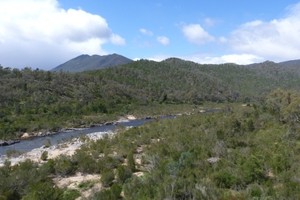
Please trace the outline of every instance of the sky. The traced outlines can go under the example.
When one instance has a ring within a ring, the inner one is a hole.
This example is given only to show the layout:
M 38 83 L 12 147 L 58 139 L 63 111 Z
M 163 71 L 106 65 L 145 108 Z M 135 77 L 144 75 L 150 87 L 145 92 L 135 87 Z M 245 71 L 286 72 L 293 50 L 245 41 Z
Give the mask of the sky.
M 116 53 L 135 60 L 142 59 L 148 59 L 160 61 L 170 57 L 175 57 L 200 63 L 230 63 L 245 64 L 261 62 L 268 60 L 278 62 L 296 59 L 300 59 L 300 1 L 292 0 L 214 0 L 205 1 L 197 0 L 126 0 L 0 0 L 0 64 L 5 67 L 20 68 L 28 67 L 49 70 L 66 61 L 82 54 L 96 55 L 104 55 Z

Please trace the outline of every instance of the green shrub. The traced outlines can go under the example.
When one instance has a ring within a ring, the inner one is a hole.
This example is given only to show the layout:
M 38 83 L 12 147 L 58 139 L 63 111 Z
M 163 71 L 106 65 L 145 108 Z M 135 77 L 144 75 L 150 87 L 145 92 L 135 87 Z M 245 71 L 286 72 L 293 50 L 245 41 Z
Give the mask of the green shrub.
M 230 172 L 225 170 L 221 170 L 215 174 L 213 178 L 216 183 L 218 187 L 224 188 L 228 188 L 228 189 L 232 188 L 238 184 L 238 178 L 235 176 Z
M 133 172 L 135 172 L 136 171 L 136 167 L 133 154 L 131 151 L 127 156 L 127 160 L 128 164 L 127 162 L 129 169 Z
M 55 172 L 55 161 L 52 159 L 48 159 L 47 162 L 42 165 L 39 169 L 40 173 L 43 174 L 47 175 L 50 174 L 54 174 Z
M 131 171 L 128 167 L 121 165 L 117 168 L 117 178 L 118 182 L 122 184 L 128 179 L 132 176 L 132 172 Z
M 50 139 L 46 139 L 48 140 L 45 140 L 44 144 L 44 148 L 49 148 L 51 146 L 51 142 Z
M 105 189 L 107 190 L 103 190 L 94 194 L 94 197 L 93 195 L 92 200 L 118 200 L 119 198 L 114 196 L 114 195 L 110 189 Z
M 55 160 L 55 164 L 54 166 L 56 175 L 57 174 L 63 176 L 69 175 L 74 173 L 76 169 L 76 165 L 71 160 L 71 158 L 64 155 L 61 156 Z
M 49 182 L 39 182 L 30 186 L 29 191 L 22 199 L 25 200 L 39 200 L 43 199 L 52 200 L 58 200 L 62 198 L 62 191 L 54 185 Z
M 262 156 L 255 156 L 253 155 L 247 158 L 242 166 L 243 174 L 243 179 L 244 183 L 249 184 L 255 182 L 264 182 L 262 181 L 266 180 L 266 173 L 264 168 L 264 164 L 265 162 Z
M 249 196 L 249 198 L 261 198 L 263 194 L 263 190 L 262 186 L 261 186 L 257 184 L 252 184 L 247 187 L 247 192 Z
M 77 150 L 75 154 L 72 158 L 77 164 L 78 171 L 85 173 L 99 173 L 100 171 L 100 166 L 99 166 L 97 161 L 89 154 L 89 151 L 85 150 Z
M 72 189 L 68 189 L 64 191 L 62 195 L 62 200 L 74 200 L 79 197 L 80 197 L 80 192 L 78 190 Z
M 115 199 L 119 199 L 122 191 L 122 189 L 121 185 L 117 184 L 114 184 L 112 185 L 110 190 L 111 190 L 112 195 Z
M 46 161 L 48 158 L 48 151 L 43 151 L 42 155 L 41 153 L 41 158 L 40 159 L 44 161 Z
M 81 190 L 86 190 L 92 188 L 94 186 L 94 182 L 88 181 L 84 181 L 86 182 L 81 182 L 78 186 L 78 188 L 83 189 Z
M 101 183 L 102 183 L 104 187 L 108 187 L 111 186 L 114 180 L 115 176 L 113 170 L 105 170 L 101 175 Z

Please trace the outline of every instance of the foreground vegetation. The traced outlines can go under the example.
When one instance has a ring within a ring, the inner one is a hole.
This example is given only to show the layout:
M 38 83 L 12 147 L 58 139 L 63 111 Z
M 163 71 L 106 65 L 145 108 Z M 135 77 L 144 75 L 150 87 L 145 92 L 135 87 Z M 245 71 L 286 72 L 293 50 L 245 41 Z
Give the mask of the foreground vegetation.
M 239 104 L 225 104 L 223 112 L 189 115 L 167 120 L 158 121 L 139 127 L 126 130 L 119 128 L 119 133 L 112 137 L 108 136 L 101 140 L 89 143 L 76 152 L 73 156 L 62 156 L 54 160 L 48 160 L 40 166 L 30 161 L 23 162 L 17 166 L 10 166 L 9 161 L 0 170 L 0 199 L 74 199 L 79 196 L 82 187 L 90 187 L 90 183 L 84 183 L 76 189 L 58 188 L 53 182 L 53 177 L 61 176 L 66 177 L 78 172 L 102 175 L 99 181 L 103 186 L 101 190 L 93 194 L 90 199 L 300 199 L 300 173 L 299 166 L 300 158 L 299 154 L 300 148 L 300 93 L 293 91 L 277 90 L 270 93 L 261 104 L 249 104 L 245 108 Z

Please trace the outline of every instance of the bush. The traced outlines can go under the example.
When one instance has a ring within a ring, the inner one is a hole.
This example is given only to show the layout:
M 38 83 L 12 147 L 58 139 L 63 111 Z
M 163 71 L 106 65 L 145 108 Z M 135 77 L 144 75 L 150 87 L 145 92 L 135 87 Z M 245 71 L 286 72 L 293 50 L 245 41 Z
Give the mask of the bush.
M 78 170 L 85 173 L 99 173 L 100 169 L 99 170 L 100 166 L 99 167 L 98 162 L 86 151 L 80 150 L 79 149 L 73 157 L 77 164 Z
M 117 184 L 113 184 L 111 188 L 112 189 L 110 189 L 112 194 L 115 199 L 119 199 L 120 195 L 121 195 L 122 189 L 121 185 Z
M 136 170 L 135 162 L 134 159 L 133 154 L 131 151 L 127 156 L 127 160 L 129 169 L 133 172 L 137 171 Z
M 261 198 L 263 194 L 263 190 L 262 186 L 261 186 L 257 184 L 252 184 L 248 186 L 247 191 L 247 192 L 250 197 L 248 198 Z
M 88 181 L 84 181 L 86 182 L 82 182 L 77 186 L 82 190 L 86 190 L 92 188 L 94 186 L 94 182 Z
M 118 200 L 119 198 L 120 197 L 116 197 L 112 191 L 111 189 L 105 189 L 107 190 L 103 190 L 99 192 L 95 193 L 92 199 L 93 200 Z
M 62 198 L 64 200 L 73 200 L 79 197 L 80 196 L 80 192 L 78 190 L 72 189 L 67 189 L 69 190 L 65 190 L 63 193 Z
M 48 140 L 45 140 L 44 144 L 44 148 L 49 148 L 51 146 L 51 142 L 50 139 L 46 139 Z
M 55 160 L 55 164 L 54 166 L 56 174 L 63 176 L 69 175 L 74 173 L 76 169 L 76 165 L 72 162 L 70 158 L 64 155 L 62 155 L 57 159 Z
M 44 151 L 41 155 L 41 160 L 46 161 L 48 158 L 48 151 Z
M 45 174 L 45 176 L 49 174 L 54 174 L 55 172 L 55 161 L 52 159 L 48 159 L 47 162 L 42 165 L 39 169 L 39 170 L 41 174 Z
M 132 172 L 131 171 L 128 167 L 121 165 L 117 168 L 117 178 L 118 182 L 123 184 L 124 182 L 132 176 Z
M 256 156 L 252 155 L 246 160 L 242 167 L 243 171 L 243 179 L 246 184 L 249 184 L 255 182 L 261 182 L 265 180 L 266 180 L 266 173 L 264 169 L 264 165 L 265 161 L 264 161 L 262 156 Z
M 222 170 L 218 172 L 214 175 L 214 180 L 218 186 L 219 187 L 224 188 L 228 188 L 228 189 L 232 188 L 237 185 L 238 181 L 237 177 L 233 176 L 233 174 L 228 171 Z
M 48 182 L 38 182 L 38 183 L 31 185 L 29 191 L 22 199 L 25 200 L 39 200 L 43 199 L 52 200 L 58 200 L 62 198 L 62 192 L 59 188 L 55 187 L 52 183 Z
M 113 171 L 111 170 L 105 170 L 101 175 L 101 181 L 104 187 L 107 187 L 111 186 L 114 180 L 114 176 L 115 178 Z

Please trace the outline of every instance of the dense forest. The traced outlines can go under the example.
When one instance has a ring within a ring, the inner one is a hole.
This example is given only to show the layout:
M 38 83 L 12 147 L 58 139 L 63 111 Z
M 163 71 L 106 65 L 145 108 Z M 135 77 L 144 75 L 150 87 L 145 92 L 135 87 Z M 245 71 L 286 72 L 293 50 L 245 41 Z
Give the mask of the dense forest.
M 288 68 L 279 67 L 276 63 L 267 62 L 251 66 L 242 66 L 233 64 L 211 65 L 200 65 L 195 63 L 174 58 L 171 58 L 161 62 L 142 60 L 118 67 L 102 70 L 78 73 L 51 72 L 27 68 L 20 70 L 0 67 L 0 139 L 15 138 L 25 132 L 44 131 L 56 131 L 64 127 L 83 126 L 95 123 L 100 123 L 134 111 L 140 107 L 160 104 L 167 105 L 190 104 L 200 105 L 204 102 L 244 102 L 257 101 L 276 88 L 291 89 L 299 90 L 300 84 L 300 74 Z

